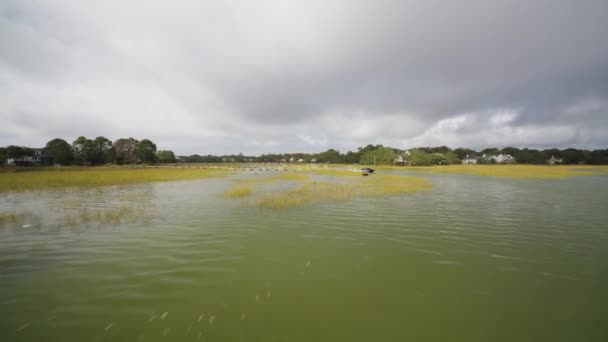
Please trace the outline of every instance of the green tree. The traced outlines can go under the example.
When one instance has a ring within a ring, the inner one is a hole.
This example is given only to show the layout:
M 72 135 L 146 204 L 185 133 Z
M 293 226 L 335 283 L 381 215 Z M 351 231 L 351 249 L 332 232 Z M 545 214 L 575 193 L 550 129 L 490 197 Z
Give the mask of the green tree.
M 328 149 L 327 151 L 320 153 L 318 158 L 318 162 L 335 163 L 341 163 L 344 161 L 343 160 L 342 156 L 338 150 L 332 149 Z
M 7 160 L 7 148 L 5 147 L 0 147 L 0 165 L 5 165 Z
M 102 136 L 98 137 L 92 141 L 92 145 L 93 153 L 91 163 L 95 165 L 98 165 L 115 162 L 115 156 L 113 143 L 108 139 Z
M 156 153 L 157 148 L 155 144 L 151 141 L 147 139 L 143 139 L 136 144 L 135 154 L 139 161 L 144 163 L 153 164 L 157 162 L 157 158 Z
M 424 151 L 420 149 L 412 149 L 414 150 L 410 150 L 410 157 L 409 157 L 411 165 L 418 166 L 422 166 L 433 165 L 433 159 L 431 154 Z
M 474 150 L 467 148 L 458 148 L 454 150 L 454 152 L 457 156 L 459 159 L 463 159 L 468 155 L 471 157 L 473 157 L 477 155 L 478 153 Z
M 492 155 L 496 155 L 500 154 L 500 150 L 497 148 L 486 148 L 481 151 L 481 154 Z
M 71 145 L 64 140 L 59 138 L 55 138 L 47 143 L 45 148 L 51 156 L 53 164 L 64 165 L 71 165 L 74 161 L 74 154 Z
M 93 154 L 94 154 L 94 150 L 92 141 L 83 136 L 79 136 L 74 142 L 73 140 L 72 146 L 74 157 L 75 162 L 80 165 L 89 165 Z
M 177 161 L 175 156 L 173 152 L 169 150 L 159 150 L 157 153 L 157 158 L 160 163 L 176 163 Z
M 33 149 L 26 147 L 11 145 L 6 148 L 6 154 L 7 158 L 11 158 L 16 159 L 35 155 L 35 151 Z
M 449 164 L 460 164 L 461 162 L 461 161 L 457 154 L 453 152 L 447 152 L 445 155 L 446 162 Z
M 387 147 L 381 147 L 372 150 L 368 150 L 361 155 L 360 163 L 366 165 L 370 165 L 374 164 L 374 159 L 376 164 L 381 165 L 391 165 L 396 158 L 397 158 L 397 154 L 394 149 Z
M 361 155 L 359 152 L 356 152 L 348 151 L 345 156 L 344 158 L 344 162 L 348 164 L 360 163 Z

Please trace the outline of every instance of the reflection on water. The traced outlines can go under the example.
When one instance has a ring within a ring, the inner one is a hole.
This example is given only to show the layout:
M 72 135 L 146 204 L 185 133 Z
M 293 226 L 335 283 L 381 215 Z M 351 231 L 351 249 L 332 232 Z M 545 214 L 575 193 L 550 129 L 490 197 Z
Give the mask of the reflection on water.
M 608 224 L 608 178 L 602 175 L 559 180 L 513 180 L 458 175 L 414 173 L 434 182 L 431 191 L 385 197 L 370 197 L 277 211 L 247 207 L 221 194 L 234 183 L 229 178 L 84 189 L 73 189 L 2 195 L 0 212 L 16 215 L 0 223 L 0 330 L 7 341 L 274 341 L 385 341 L 408 340 L 441 341 L 608 341 L 605 319 L 608 315 Z

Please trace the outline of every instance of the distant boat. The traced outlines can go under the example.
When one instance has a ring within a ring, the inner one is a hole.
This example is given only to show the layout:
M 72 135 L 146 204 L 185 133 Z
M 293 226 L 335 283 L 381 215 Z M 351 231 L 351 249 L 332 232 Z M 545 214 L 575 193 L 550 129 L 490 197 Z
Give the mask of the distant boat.
M 370 173 L 374 173 L 375 169 L 372 169 L 368 167 L 364 168 L 362 168 L 361 171 L 364 175 L 366 175 Z

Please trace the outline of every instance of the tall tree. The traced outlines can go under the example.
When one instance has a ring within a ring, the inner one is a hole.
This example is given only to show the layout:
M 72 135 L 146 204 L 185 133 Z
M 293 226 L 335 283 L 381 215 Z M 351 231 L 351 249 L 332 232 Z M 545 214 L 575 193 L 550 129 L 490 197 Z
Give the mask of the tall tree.
M 73 141 L 72 146 L 74 157 L 75 162 L 80 165 L 89 165 L 93 155 L 95 151 L 93 147 L 92 141 L 83 136 L 79 136 L 76 140 Z
M 6 148 L 6 154 L 7 158 L 11 158 L 16 159 L 35 155 L 35 151 L 33 149 L 26 147 L 11 145 Z
M 122 138 L 117 140 L 114 144 L 115 159 L 117 164 L 128 164 L 135 163 L 138 161 L 136 153 L 136 147 L 138 143 L 137 139 L 131 138 L 126 139 Z
M 153 164 L 157 162 L 157 158 L 156 153 L 157 148 L 155 144 L 151 141 L 147 139 L 144 139 L 136 144 L 136 155 L 140 162 L 146 163 Z
M 157 153 L 157 158 L 160 163 L 176 163 L 177 161 L 175 156 L 173 152 L 169 150 L 159 150 Z
M 113 143 L 108 139 L 102 136 L 98 136 L 95 140 L 92 141 L 94 152 L 94 160 L 91 162 L 95 165 L 99 165 L 114 162 L 115 157 L 114 156 L 114 150 Z
M 412 149 L 414 150 L 410 150 L 410 156 L 409 158 L 412 165 L 418 166 L 433 165 L 433 159 L 431 154 L 426 152 L 421 149 Z
M 45 148 L 51 156 L 53 164 L 62 165 L 71 165 L 74 161 L 74 154 L 71 145 L 64 140 L 59 138 L 55 138 L 47 143 Z
M 335 163 L 339 163 L 343 162 L 343 159 L 339 151 L 334 149 L 328 149 L 328 150 L 319 154 L 318 161 L 320 162 Z
M 2 165 L 6 164 L 7 158 L 7 148 L 5 147 L 0 147 L 0 165 Z
M 372 150 L 368 150 L 361 154 L 361 158 L 360 162 L 361 164 L 370 165 L 375 163 L 379 165 L 388 165 L 392 164 L 395 159 L 397 158 L 397 154 L 394 149 L 387 147 L 382 147 Z

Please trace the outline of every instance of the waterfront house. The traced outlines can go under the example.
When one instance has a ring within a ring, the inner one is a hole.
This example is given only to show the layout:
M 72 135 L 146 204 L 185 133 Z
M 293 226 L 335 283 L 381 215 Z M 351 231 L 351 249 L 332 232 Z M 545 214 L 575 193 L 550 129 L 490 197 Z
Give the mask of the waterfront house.
M 493 156 L 492 160 L 493 159 L 496 163 L 511 163 L 515 162 L 515 158 L 512 156 L 508 154 L 500 154 L 497 156 Z
M 485 160 L 485 161 L 499 163 L 499 164 L 514 163 L 516 159 L 512 156 L 508 154 L 490 155 L 488 155 L 484 154 L 481 158 Z
M 478 159 L 477 158 L 477 157 L 472 156 L 468 154 L 462 159 L 462 164 L 477 164 Z
M 405 166 L 410 164 L 409 161 L 402 156 L 400 156 L 393 161 L 393 165 Z
M 563 158 L 556 158 L 556 157 L 552 155 L 550 159 L 547 160 L 547 163 L 551 165 L 556 164 L 562 164 L 563 162 Z
M 32 150 L 34 151 L 33 155 L 26 156 L 22 156 L 17 158 L 8 158 L 5 163 L 10 166 L 39 166 L 50 162 L 50 155 L 46 151 L 46 149 L 42 148 L 33 148 Z

